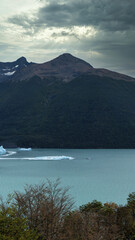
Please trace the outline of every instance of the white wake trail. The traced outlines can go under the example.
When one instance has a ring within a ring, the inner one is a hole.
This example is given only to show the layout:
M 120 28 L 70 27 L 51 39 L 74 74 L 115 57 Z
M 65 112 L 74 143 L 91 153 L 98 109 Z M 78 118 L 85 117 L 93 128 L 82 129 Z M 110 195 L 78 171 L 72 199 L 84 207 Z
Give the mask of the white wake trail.
M 22 160 L 37 161 L 52 161 L 67 160 L 71 160 L 75 159 L 73 157 L 65 156 L 49 156 L 35 157 L 31 157 L 17 158 L 8 158 L 6 157 L 8 155 L 5 155 L 5 157 L 1 157 L 0 156 L 0 160 L 4 160 L 2 159 L 9 160 Z M 12 154 L 17 153 L 15 152 L 13 153 L 12 151 Z
M 15 152 L 11 151 L 13 152 L 10 151 L 8 152 L 4 155 L 1 157 L 4 157 L 4 159 L 8 156 L 10 156 L 16 154 L 18 152 Z M 1 159 L 1 158 L 0 157 L 0 159 Z

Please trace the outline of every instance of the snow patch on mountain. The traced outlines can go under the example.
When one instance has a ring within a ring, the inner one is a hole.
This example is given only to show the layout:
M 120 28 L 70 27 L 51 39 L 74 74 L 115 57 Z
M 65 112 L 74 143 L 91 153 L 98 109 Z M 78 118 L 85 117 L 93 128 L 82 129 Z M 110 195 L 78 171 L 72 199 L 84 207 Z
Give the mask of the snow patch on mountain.
M 2 69 L 2 71 L 9 71 L 11 69 L 7 68 L 6 69 Z
M 8 76 L 14 75 L 13 74 L 17 71 L 11 71 L 13 72 L 9 72 L 2 74 Z

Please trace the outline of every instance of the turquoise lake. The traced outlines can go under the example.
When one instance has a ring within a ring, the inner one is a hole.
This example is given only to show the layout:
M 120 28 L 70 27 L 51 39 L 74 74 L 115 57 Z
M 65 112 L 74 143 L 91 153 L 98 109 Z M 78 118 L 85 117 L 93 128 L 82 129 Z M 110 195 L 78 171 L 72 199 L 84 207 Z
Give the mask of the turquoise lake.
M 75 205 L 79 206 L 95 199 L 103 202 L 115 202 L 119 204 L 125 204 L 128 194 L 135 191 L 135 150 L 102 150 L 84 149 L 86 150 L 78 149 L 34 149 L 31 151 L 20 151 L 17 149 L 7 149 L 8 153 L 9 154 L 0 156 L 0 195 L 5 199 L 9 193 L 11 193 L 15 190 L 23 191 L 25 184 L 39 184 L 48 179 L 53 181 L 58 178 L 60 178 L 62 187 L 69 186 L 70 190 L 69 192 L 75 201 Z

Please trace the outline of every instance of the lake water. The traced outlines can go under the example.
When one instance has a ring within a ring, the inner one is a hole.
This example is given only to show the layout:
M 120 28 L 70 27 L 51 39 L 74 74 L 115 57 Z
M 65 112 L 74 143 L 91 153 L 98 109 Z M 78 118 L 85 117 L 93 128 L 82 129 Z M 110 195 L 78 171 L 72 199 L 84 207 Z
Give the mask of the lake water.
M 70 193 L 76 202 L 76 206 L 84 204 L 95 199 L 104 202 L 108 201 L 109 202 L 113 201 L 119 204 L 125 204 L 129 193 L 135 191 L 135 150 L 95 150 L 89 149 L 85 150 L 65 149 L 35 149 L 31 151 L 18 151 L 18 149 L 8 149 L 9 155 L 4 156 L 0 156 L 0 195 L 5 199 L 7 195 L 15 190 L 23 191 L 24 185 L 27 184 L 39 184 L 47 179 L 54 180 L 59 177 L 61 180 L 61 186 L 70 186 Z

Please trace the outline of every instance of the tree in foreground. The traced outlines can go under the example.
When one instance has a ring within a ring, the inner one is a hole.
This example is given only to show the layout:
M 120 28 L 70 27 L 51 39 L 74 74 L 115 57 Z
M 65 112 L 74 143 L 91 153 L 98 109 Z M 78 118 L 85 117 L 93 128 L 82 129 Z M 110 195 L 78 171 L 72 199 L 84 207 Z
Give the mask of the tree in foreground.
M 127 204 L 123 206 L 119 206 L 112 202 L 103 204 L 100 202 L 95 200 L 84 205 L 77 209 L 72 210 L 73 202 L 68 193 L 68 188 L 60 188 L 60 181 L 56 180 L 55 182 L 48 181 L 45 183 L 38 185 L 27 185 L 23 193 L 19 192 L 15 192 L 12 198 L 6 204 L 2 203 L 0 205 L 0 240 L 102 240 L 135 240 L 135 193 L 131 193 L 128 198 Z
M 64 220 L 65 218 L 71 210 L 73 205 L 73 201 L 70 197 L 68 193 L 69 188 L 61 188 L 59 179 L 58 179 L 54 182 L 50 182 L 48 179 L 47 183 L 44 183 L 40 185 L 27 185 L 23 193 L 17 192 L 15 192 L 14 197 L 14 201 L 13 199 L 14 204 L 18 206 L 18 214 L 25 216 L 28 220 L 28 224 L 30 229 L 34 229 L 38 231 L 38 232 L 42 238 L 42 239 L 53 240 L 60 240 L 61 233 L 63 228 Z
M 6 205 L 1 203 L 0 208 L 0 239 L 3 240 L 37 240 L 39 236 L 38 236 L 37 232 L 29 228 L 28 222 L 26 217 L 24 216 L 19 216 L 18 213 L 17 207 L 10 204 Z
M 65 228 L 64 233 L 66 237 L 64 240 L 95 240 L 121 240 L 124 238 L 120 238 L 119 227 L 117 224 L 117 212 L 118 206 L 114 203 L 105 203 L 104 206 L 101 202 L 94 200 L 94 201 L 87 203 L 89 204 L 82 205 L 78 211 L 77 210 L 70 213 L 68 217 L 66 217 L 65 222 Z

